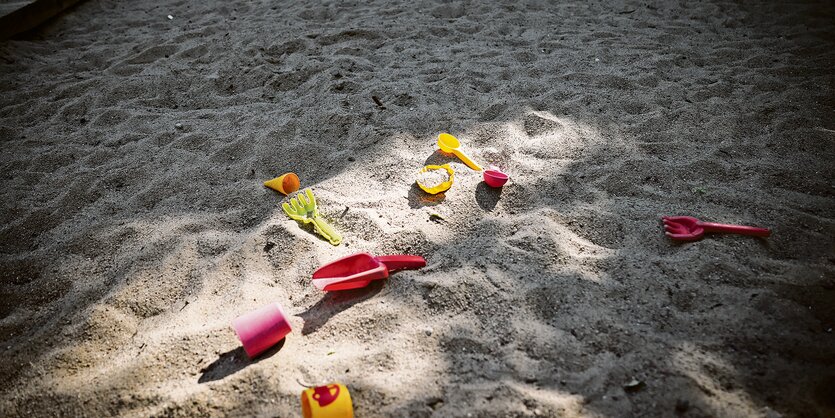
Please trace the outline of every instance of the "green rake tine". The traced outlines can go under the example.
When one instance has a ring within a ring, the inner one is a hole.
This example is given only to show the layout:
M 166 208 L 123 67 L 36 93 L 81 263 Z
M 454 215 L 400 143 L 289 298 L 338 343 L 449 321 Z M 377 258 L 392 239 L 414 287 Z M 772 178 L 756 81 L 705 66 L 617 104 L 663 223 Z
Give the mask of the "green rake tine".
M 309 189 L 309 188 L 305 190 L 305 193 L 309 201 L 310 208 L 309 209 L 310 211 L 314 211 L 317 209 L 316 200 L 314 195 L 311 189 Z

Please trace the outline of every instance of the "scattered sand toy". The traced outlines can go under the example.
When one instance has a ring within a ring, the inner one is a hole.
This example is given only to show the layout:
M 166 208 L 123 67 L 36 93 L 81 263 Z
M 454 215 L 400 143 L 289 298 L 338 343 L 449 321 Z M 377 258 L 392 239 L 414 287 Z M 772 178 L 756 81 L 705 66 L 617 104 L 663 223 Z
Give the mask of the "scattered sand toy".
M 290 172 L 268 181 L 264 182 L 264 186 L 268 187 L 281 193 L 287 195 L 296 191 L 300 188 L 300 181 L 298 176 L 294 173 Z
M 439 166 L 437 165 L 427 165 L 419 171 L 416 180 L 416 182 L 421 189 L 430 194 L 437 194 L 446 191 L 452 186 L 454 179 L 454 170 L 447 164 Z
M 770 229 L 747 226 L 722 224 L 715 223 L 703 222 L 695 218 L 687 216 L 676 216 L 672 217 L 664 216 L 662 218 L 666 235 L 672 239 L 684 241 L 693 241 L 701 239 L 705 232 L 725 233 L 729 233 L 760 237 L 768 237 L 771 233 Z
M 485 170 L 483 173 L 483 178 L 486 184 L 491 187 L 496 188 L 501 187 L 508 182 L 509 176 L 495 167 L 491 167 L 491 169 Z
M 342 240 L 341 235 L 320 216 L 313 193 L 310 189 L 306 189 L 299 193 L 287 203 L 283 203 L 282 207 L 285 213 L 291 218 L 297 221 L 307 223 L 314 223 L 315 231 L 326 239 L 333 245 L 339 245 Z
M 441 133 L 438 138 L 437 144 L 441 150 L 446 153 L 450 153 L 454 155 L 464 162 L 468 166 L 474 170 L 478 171 L 482 171 L 482 167 L 476 163 L 468 156 L 464 152 L 459 149 L 461 145 L 457 138 L 447 133 Z
M 330 291 L 354 289 L 367 286 L 371 281 L 388 278 L 390 272 L 406 269 L 418 269 L 426 266 L 426 262 L 423 257 L 411 255 L 392 255 L 375 257 L 367 253 L 359 253 L 336 260 L 321 267 L 314 272 L 312 282 L 319 290 Z
M 304 390 L 301 395 L 302 411 L 303 418 L 354 418 L 351 396 L 346 386 L 338 383 L 328 384 L 328 385 L 311 388 Z
M 238 317 L 232 322 L 232 326 L 242 343 L 244 350 L 250 358 L 254 358 L 276 344 L 292 331 L 291 327 L 283 310 L 278 303 L 273 303 Z

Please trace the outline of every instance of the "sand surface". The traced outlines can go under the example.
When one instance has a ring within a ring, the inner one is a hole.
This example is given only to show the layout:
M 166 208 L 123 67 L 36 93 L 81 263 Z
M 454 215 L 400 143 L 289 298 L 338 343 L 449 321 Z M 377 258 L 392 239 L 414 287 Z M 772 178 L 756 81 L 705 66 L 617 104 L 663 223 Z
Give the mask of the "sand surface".
M 299 416 L 302 386 L 336 381 L 349 385 L 358 417 L 487 416 L 835 417 L 835 28 L 832 3 L 734 2 L 627 2 L 239 1 L 217 2 L 88 0 L 32 33 L 0 44 L 0 416 Z M 310 275 L 320 264 L 357 252 L 422 254 L 429 263 L 423 270 L 400 272 L 363 290 L 326 294 L 311 286 Z M 230 325 L 232 318 L 270 302 L 283 304 L 295 328 L 284 343 L 254 363 L 247 360 Z M 262 186 L 263 181 L 292 170 L 317 194 L 322 213 L 346 238 L 336 248 L 282 214 L 283 196 Z M 773 228 L 771 239 L 719 235 L 681 246 L 664 237 L 659 217 L 676 214 Z M 502 190 L 490 189 L 460 161 L 435 151 L 438 132 L 454 133 L 476 160 L 504 168 L 512 178 Z M 456 170 L 454 186 L 444 195 L 431 200 L 412 183 L 422 165 L 448 162 Z

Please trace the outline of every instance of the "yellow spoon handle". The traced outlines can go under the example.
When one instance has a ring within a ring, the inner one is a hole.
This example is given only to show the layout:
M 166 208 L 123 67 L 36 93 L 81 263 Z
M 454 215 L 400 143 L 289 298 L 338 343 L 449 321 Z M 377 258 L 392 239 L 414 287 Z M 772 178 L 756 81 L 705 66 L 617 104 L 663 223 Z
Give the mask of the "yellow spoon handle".
M 461 151 L 456 149 L 452 152 L 468 166 L 472 169 L 477 171 L 481 171 L 484 169 L 471 159 L 471 158 Z
M 341 235 L 329 224 L 325 220 L 318 216 L 317 216 L 312 219 L 317 231 L 324 237 L 333 245 L 339 245 L 342 239 Z

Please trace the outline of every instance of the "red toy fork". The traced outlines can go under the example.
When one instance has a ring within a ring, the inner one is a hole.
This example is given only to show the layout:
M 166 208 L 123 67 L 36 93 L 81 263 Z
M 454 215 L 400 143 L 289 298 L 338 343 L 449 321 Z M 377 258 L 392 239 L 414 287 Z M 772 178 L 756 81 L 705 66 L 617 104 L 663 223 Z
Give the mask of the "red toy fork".
M 705 232 L 732 233 L 760 237 L 766 237 L 770 236 L 770 229 L 747 226 L 722 224 L 701 221 L 696 218 L 688 216 L 663 216 L 662 221 L 664 226 L 665 234 L 671 239 L 683 241 L 693 241 L 701 239 Z

